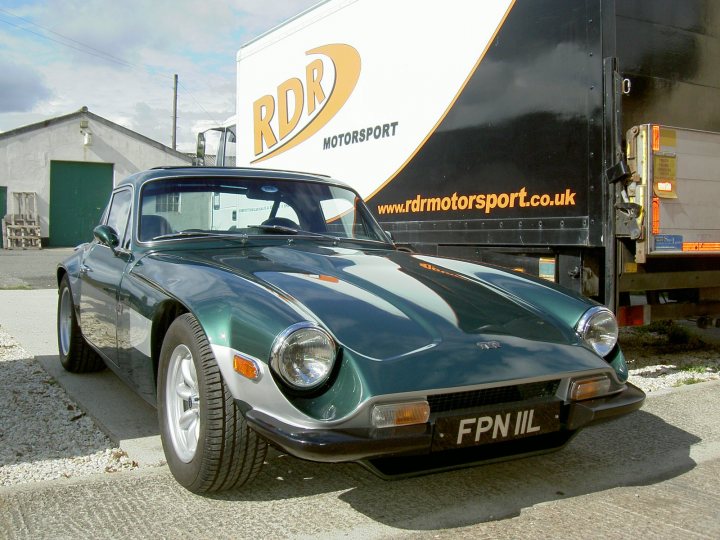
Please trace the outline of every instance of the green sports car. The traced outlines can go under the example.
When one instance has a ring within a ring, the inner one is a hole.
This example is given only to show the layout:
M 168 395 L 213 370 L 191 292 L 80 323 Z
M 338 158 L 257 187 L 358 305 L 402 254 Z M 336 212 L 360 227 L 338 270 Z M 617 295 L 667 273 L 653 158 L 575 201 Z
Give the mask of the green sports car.
M 117 184 L 91 242 L 81 246 L 58 267 L 58 346 L 63 367 L 74 373 L 110 368 L 157 409 L 163 446 L 170 471 L 184 487 L 198 493 L 239 487 L 257 475 L 269 444 L 300 458 L 323 462 L 359 461 L 386 478 L 550 451 L 564 446 L 580 428 L 639 409 L 646 396 L 627 381 L 626 363 L 617 342 L 618 326 L 609 309 L 545 281 L 477 263 L 416 254 L 396 247 L 378 225 L 357 193 L 342 183 L 323 176 L 260 169 L 162 168 L 136 174 Z

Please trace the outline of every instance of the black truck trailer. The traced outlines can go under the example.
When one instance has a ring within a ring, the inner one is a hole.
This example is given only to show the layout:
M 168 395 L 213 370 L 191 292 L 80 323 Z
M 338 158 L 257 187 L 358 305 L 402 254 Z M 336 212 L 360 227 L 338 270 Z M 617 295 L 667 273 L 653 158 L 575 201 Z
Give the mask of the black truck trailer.
M 613 307 L 624 324 L 642 324 L 658 318 L 717 317 L 720 309 L 720 0 L 523 0 L 382 2 L 375 0 L 327 0 L 242 47 L 238 53 L 237 115 L 223 133 L 225 162 L 327 173 L 356 187 L 394 239 L 420 252 L 491 262 L 548 278 Z

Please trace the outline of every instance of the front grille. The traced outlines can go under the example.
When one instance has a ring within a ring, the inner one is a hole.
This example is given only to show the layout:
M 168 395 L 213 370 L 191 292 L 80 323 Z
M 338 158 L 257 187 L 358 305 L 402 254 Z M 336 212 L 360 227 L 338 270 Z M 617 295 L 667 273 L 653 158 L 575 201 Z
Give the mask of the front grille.
M 552 380 L 533 383 L 490 388 L 478 390 L 434 395 L 428 397 L 431 413 L 436 413 L 508 403 L 536 399 L 549 398 L 555 396 L 561 380 Z

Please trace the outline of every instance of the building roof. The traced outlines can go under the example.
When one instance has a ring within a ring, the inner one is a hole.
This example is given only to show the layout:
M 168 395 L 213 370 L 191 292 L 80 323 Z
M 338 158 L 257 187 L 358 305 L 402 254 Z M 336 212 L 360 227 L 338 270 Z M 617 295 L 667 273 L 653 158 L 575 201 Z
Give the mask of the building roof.
M 69 114 L 52 118 L 36 123 L 23 126 L 4 132 L 0 132 L 0 141 L 19 135 L 42 129 L 74 119 L 86 118 L 105 125 L 125 135 L 135 139 L 142 143 L 156 148 L 167 153 L 190 162 L 191 158 L 186 154 L 173 149 L 163 144 L 113 122 L 89 111 L 87 107 L 83 107 L 79 110 Z

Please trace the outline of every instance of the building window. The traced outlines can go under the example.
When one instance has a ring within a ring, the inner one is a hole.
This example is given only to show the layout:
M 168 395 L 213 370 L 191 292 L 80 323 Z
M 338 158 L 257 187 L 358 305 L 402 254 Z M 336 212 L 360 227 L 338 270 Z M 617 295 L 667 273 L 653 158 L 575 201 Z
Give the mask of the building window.
M 166 194 L 159 194 L 156 198 L 156 207 L 155 209 L 156 213 L 167 213 L 171 212 L 178 213 L 180 212 L 180 193 L 168 193 Z

